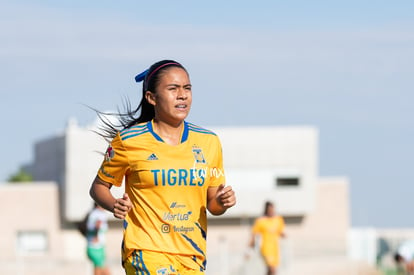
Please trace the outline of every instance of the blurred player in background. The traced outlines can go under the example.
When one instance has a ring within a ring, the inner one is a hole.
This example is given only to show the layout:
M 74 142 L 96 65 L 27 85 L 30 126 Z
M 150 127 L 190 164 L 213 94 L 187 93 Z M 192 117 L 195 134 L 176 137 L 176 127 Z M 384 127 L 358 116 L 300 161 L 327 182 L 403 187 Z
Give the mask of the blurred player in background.
M 135 80 L 139 82 L 143 81 L 142 100 L 136 109 L 132 111 L 128 103 L 126 113 L 118 115 L 119 126 L 104 118 L 105 113 L 97 112 L 104 124 L 104 136 L 112 140 L 106 152 L 105 158 L 89 191 L 93 199 L 120 219 L 124 219 L 124 234 L 122 246 L 122 254 L 123 266 L 127 274 L 157 274 L 168 275 L 203 274 L 206 267 L 206 254 L 207 210 L 214 215 L 220 215 L 236 203 L 235 193 L 230 186 L 225 186 L 221 144 L 216 134 L 211 131 L 185 121 L 189 113 L 192 101 L 192 87 L 187 70 L 178 62 L 171 60 L 164 60 L 154 64 L 147 70 L 136 76 Z M 125 193 L 122 198 L 114 198 L 110 191 L 111 185 L 120 186 L 125 179 Z
M 260 252 L 263 259 L 265 263 L 267 270 L 267 275 L 275 275 L 277 272 L 277 268 L 280 263 L 279 238 L 286 236 L 284 232 L 285 225 L 284 221 L 282 217 L 276 214 L 275 207 L 273 203 L 269 201 L 265 203 L 264 215 L 256 219 L 253 225 L 251 237 L 249 245 L 252 250 L 255 247 L 257 238 L 260 238 Z
M 106 263 L 105 235 L 107 231 L 108 227 L 107 216 L 107 212 L 101 207 L 95 203 L 94 207 L 88 215 L 86 226 L 87 250 L 87 255 L 89 259 L 90 259 L 94 266 L 94 275 L 109 275 L 110 273 Z
M 410 240 L 403 242 L 398 248 L 395 254 L 394 255 L 394 259 L 400 272 L 404 274 L 414 274 L 414 240 Z

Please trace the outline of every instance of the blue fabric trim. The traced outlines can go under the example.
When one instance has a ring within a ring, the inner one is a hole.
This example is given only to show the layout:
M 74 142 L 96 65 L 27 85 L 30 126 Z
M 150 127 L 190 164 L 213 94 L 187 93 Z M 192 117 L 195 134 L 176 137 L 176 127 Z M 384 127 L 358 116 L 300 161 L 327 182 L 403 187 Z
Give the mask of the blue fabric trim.
M 215 133 L 211 131 L 206 129 L 190 123 L 188 123 L 188 126 L 189 130 L 200 133 L 210 134 L 212 135 L 216 135 Z
M 195 225 L 199 228 L 203 238 L 206 239 L 207 235 L 206 230 L 205 232 L 199 223 L 195 223 Z
M 147 126 L 148 130 L 154 137 L 157 140 L 161 142 L 164 142 L 162 138 L 157 134 L 154 131 L 152 125 L 152 121 L 149 121 L 146 126 Z M 188 123 L 184 121 L 184 126 L 183 133 L 181 139 L 181 143 L 185 142 L 188 138 L 189 132 Z
M 154 132 L 152 125 L 152 121 L 148 121 L 147 126 L 147 127 L 149 131 L 154 137 L 155 138 L 159 141 L 162 142 L 164 142 L 160 136 Z
M 143 125 L 136 125 L 129 128 L 124 128 L 126 129 L 121 130 L 120 135 L 125 135 L 129 133 L 136 132 L 140 131 L 145 130 L 147 129 L 147 125 L 145 124 Z
M 141 132 L 137 133 L 128 135 L 121 137 L 121 140 L 125 140 L 133 137 L 141 135 L 147 132 L 148 132 L 148 130 L 144 130 Z
M 145 264 L 142 256 L 142 250 L 139 250 L 139 255 L 140 261 L 142 268 L 142 274 L 149 275 L 150 275 L 150 273 Z
M 188 124 L 185 120 L 184 122 L 184 128 L 181 140 L 181 143 L 184 143 L 188 138 L 189 131 L 188 126 Z
M 189 243 L 190 241 L 190 243 L 196 250 L 196 251 L 200 252 L 203 256 L 205 256 L 204 252 L 200 249 L 194 241 L 186 236 L 187 235 L 181 234 Z
M 147 132 L 148 132 L 148 130 L 147 125 L 137 125 L 129 128 L 123 129 L 120 133 L 121 140 L 125 140 L 133 137 L 138 136 Z

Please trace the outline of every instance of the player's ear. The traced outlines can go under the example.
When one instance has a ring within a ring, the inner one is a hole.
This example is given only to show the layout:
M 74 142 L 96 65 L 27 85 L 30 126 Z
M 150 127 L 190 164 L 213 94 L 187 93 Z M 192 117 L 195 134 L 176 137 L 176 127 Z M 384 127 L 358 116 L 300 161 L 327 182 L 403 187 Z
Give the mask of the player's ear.
M 146 99 L 148 103 L 149 103 L 154 106 L 156 105 L 156 99 L 155 94 L 150 91 L 146 91 L 145 96 Z

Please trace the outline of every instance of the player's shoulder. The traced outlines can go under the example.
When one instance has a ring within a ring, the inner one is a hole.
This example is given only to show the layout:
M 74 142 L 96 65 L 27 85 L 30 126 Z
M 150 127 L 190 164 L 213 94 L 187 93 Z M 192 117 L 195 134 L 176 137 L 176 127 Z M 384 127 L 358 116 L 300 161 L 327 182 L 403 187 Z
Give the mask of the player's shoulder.
M 194 133 L 208 135 L 217 136 L 216 133 L 211 130 L 208 129 L 195 124 L 189 122 L 185 122 L 189 131 Z
M 268 220 L 265 216 L 261 216 L 261 217 L 256 218 L 255 222 L 258 223 L 263 223 L 267 221 Z
M 278 221 L 284 223 L 284 219 L 283 216 L 279 215 L 276 216 Z
M 123 141 L 124 141 L 128 140 L 132 138 L 136 138 L 142 136 L 146 133 L 149 133 L 150 129 L 149 131 L 148 123 L 146 122 L 142 122 L 144 123 L 139 123 L 132 126 L 119 131 L 118 136 L 119 139 Z

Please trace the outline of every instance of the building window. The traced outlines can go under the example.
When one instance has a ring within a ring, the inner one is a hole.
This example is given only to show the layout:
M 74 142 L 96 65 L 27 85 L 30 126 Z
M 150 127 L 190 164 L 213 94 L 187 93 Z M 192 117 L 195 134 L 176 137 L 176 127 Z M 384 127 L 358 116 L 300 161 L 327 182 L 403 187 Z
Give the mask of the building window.
M 276 186 L 279 187 L 295 187 L 299 186 L 300 182 L 299 178 L 295 177 L 278 177 L 276 180 Z
M 17 247 L 19 252 L 24 254 L 31 253 L 42 253 L 47 251 L 48 247 L 48 241 L 46 232 L 42 231 L 20 231 L 17 235 Z

